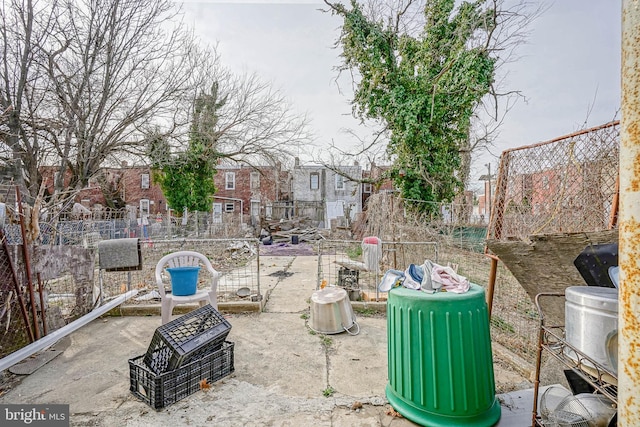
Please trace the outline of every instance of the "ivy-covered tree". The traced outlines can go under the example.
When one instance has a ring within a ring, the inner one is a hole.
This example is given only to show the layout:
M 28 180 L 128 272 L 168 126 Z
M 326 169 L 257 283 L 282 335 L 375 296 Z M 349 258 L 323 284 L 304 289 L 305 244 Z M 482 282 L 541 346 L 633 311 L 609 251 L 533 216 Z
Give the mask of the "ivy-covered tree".
M 170 207 L 180 212 L 184 210 L 209 212 L 212 208 L 213 198 L 216 191 L 214 181 L 217 160 L 219 156 L 215 149 L 218 135 L 215 131 L 218 119 L 217 111 L 226 103 L 226 96 L 218 100 L 218 84 L 214 83 L 210 94 L 202 93 L 195 99 L 193 117 L 189 135 L 189 144 L 186 151 L 172 155 L 166 139 L 159 135 L 152 136 L 149 141 L 149 156 L 152 160 L 153 178 L 160 185 Z
M 154 178 L 160 185 L 170 207 L 180 212 L 186 209 L 190 211 L 201 211 L 208 212 L 212 210 L 213 197 L 216 191 L 214 183 L 214 177 L 216 170 L 212 162 L 203 155 L 204 151 L 201 146 L 190 146 L 188 151 L 177 155 L 173 163 L 164 166 L 160 169 L 154 169 Z
M 394 19 L 384 20 L 370 10 L 365 13 L 362 2 L 351 0 L 350 7 L 325 0 L 333 12 L 343 18 L 342 32 L 337 44 L 342 50 L 343 63 L 339 70 L 355 72 L 353 107 L 354 115 L 360 119 L 381 121 L 389 136 L 387 153 L 393 162 L 391 175 L 404 198 L 419 212 L 432 213 L 438 205 L 434 202 L 451 201 L 464 184 L 460 175 L 461 153 L 467 147 L 472 117 L 481 99 L 491 92 L 497 60 L 488 42 L 497 26 L 496 3 L 481 1 L 463 2 L 457 6 L 454 0 L 403 1 L 397 4 Z M 421 30 L 400 28 L 401 17 L 410 11 L 422 26 Z M 381 2 L 374 4 L 380 12 Z

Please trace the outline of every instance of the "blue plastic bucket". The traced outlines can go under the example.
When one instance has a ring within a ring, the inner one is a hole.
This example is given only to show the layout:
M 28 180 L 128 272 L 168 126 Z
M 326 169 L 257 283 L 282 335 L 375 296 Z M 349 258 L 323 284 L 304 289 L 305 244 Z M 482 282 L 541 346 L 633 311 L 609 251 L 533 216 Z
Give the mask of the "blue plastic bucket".
M 186 296 L 195 294 L 197 290 L 197 281 L 200 268 L 199 266 L 186 266 L 182 267 L 166 268 L 171 277 L 172 294 L 178 296 Z

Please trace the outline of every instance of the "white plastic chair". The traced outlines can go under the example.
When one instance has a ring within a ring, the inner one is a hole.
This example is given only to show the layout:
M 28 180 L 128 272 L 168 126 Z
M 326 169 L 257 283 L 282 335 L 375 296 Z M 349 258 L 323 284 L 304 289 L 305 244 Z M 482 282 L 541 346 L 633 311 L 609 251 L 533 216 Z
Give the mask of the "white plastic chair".
M 200 253 L 192 251 L 177 251 L 164 256 L 159 261 L 156 266 L 155 273 L 156 282 L 161 298 L 161 308 L 162 324 L 166 324 L 170 321 L 173 309 L 176 305 L 197 302 L 201 307 L 209 303 L 217 310 L 217 289 L 219 274 L 212 266 L 208 258 L 204 255 Z M 198 289 L 194 295 L 182 296 L 178 296 L 166 292 L 163 280 L 163 274 L 170 276 L 164 269 L 169 268 L 187 266 L 198 266 L 201 264 L 205 267 L 211 277 L 211 285 L 210 289 Z

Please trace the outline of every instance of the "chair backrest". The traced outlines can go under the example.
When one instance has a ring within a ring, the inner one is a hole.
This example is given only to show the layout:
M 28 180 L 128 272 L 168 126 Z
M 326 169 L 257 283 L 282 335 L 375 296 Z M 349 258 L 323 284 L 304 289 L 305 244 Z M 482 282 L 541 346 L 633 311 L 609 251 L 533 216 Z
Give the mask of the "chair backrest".
M 162 274 L 165 268 L 169 268 L 187 266 L 198 266 L 201 262 L 207 270 L 211 273 L 211 285 L 213 286 L 218 276 L 218 272 L 213 267 L 211 263 L 207 257 L 199 252 L 191 251 L 177 251 L 163 256 L 157 263 L 155 271 L 155 277 L 158 290 L 163 299 L 165 296 L 165 291 L 162 279 Z

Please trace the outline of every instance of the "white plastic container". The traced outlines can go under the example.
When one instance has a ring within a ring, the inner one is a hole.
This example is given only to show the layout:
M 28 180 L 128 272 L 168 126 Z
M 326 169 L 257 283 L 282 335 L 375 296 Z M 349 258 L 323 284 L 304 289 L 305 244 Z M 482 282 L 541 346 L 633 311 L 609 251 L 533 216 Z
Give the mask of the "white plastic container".
M 565 341 L 602 366 L 615 372 L 610 360 L 607 343 L 617 333 L 618 321 L 618 290 L 614 288 L 587 286 L 572 286 L 565 289 Z M 570 349 L 566 349 L 565 354 L 575 360 L 579 359 L 578 355 Z M 584 364 L 593 367 L 588 361 L 582 360 Z

